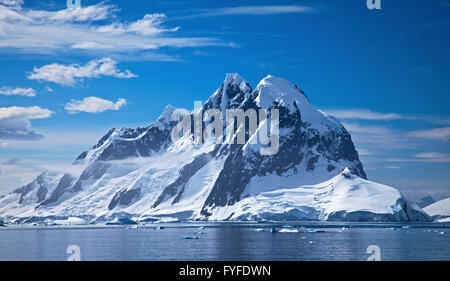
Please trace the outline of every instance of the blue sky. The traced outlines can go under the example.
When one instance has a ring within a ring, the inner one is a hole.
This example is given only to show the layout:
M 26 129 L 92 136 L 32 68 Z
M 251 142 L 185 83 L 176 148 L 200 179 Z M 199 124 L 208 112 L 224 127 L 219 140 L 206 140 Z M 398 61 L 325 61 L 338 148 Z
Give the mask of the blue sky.
M 430 194 L 438 199 L 450 196 L 450 97 L 450 0 L 425 1 L 381 0 L 382 10 L 368 10 L 365 0 L 331 1 L 110 1 L 105 2 L 81 0 L 81 10 L 66 10 L 66 0 L 40 1 L 0 0 L 0 194 L 27 183 L 42 170 L 70 164 L 80 152 L 88 149 L 113 126 L 147 126 L 158 117 L 167 104 L 192 109 L 194 100 L 205 100 L 218 88 L 226 73 L 239 72 L 254 88 L 266 74 L 283 77 L 300 86 L 307 94 L 313 105 L 338 117 L 351 133 L 370 179 L 397 187 L 409 197 L 415 199 Z

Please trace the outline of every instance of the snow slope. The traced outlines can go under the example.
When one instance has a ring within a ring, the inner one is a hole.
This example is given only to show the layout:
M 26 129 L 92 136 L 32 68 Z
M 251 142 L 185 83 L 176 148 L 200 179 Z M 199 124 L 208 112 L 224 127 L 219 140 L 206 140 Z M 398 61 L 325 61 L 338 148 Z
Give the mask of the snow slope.
M 450 217 L 450 198 L 446 198 L 446 199 L 441 200 L 432 204 L 428 206 L 423 209 L 427 214 L 433 217 L 443 218 Z
M 426 220 L 427 216 L 418 208 L 406 201 L 397 189 L 366 180 L 354 175 L 346 168 L 341 173 L 329 180 L 315 185 L 305 185 L 294 188 L 285 189 L 281 188 L 273 191 L 263 192 L 255 196 L 249 196 L 232 206 L 228 206 L 216 209 L 210 218 L 212 220 L 258 220 L 262 219 L 275 220 L 339 220 L 362 221 L 417 221 Z

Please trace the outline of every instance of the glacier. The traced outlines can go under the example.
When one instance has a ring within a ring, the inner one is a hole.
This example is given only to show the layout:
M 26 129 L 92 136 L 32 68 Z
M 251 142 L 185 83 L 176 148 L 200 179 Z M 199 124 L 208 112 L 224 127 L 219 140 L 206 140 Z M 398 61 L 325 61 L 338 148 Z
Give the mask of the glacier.
M 446 199 L 441 200 L 427 206 L 423 209 L 426 213 L 432 217 L 440 220 L 441 221 L 450 218 L 450 198 L 446 198 Z
M 382 221 L 431 221 L 431 217 L 413 203 L 409 201 L 395 188 L 369 181 L 349 133 L 336 118 L 314 108 L 305 93 L 297 86 L 282 78 L 269 75 L 262 80 L 254 90 L 247 81 L 238 74 L 227 74 L 224 81 L 203 105 L 202 110 L 219 109 L 223 112 L 228 109 L 278 109 L 280 113 L 279 124 L 279 152 L 272 156 L 260 154 L 260 148 L 265 146 L 260 141 L 250 142 L 255 136 L 246 130 L 246 144 L 223 143 L 217 144 L 206 139 L 201 143 L 194 142 L 192 135 L 184 135 L 173 143 L 170 132 L 178 124 L 170 118 L 177 108 L 169 105 L 155 122 L 147 127 L 133 129 L 124 127 L 112 129 L 89 150 L 81 153 L 72 164 L 84 171 L 80 175 L 45 170 L 33 182 L 10 193 L 0 199 L 0 217 L 14 222 L 34 222 L 48 219 L 63 220 L 78 218 L 88 221 L 112 221 L 123 218 L 139 221 L 152 221 L 168 217 L 180 220 L 240 221 L 273 220 Z

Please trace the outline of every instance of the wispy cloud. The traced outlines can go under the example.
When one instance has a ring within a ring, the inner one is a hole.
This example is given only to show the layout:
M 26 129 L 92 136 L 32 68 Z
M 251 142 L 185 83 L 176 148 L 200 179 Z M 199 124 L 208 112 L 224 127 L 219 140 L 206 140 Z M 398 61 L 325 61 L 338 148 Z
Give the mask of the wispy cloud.
M 217 38 L 199 37 L 184 37 L 176 36 L 176 32 L 180 27 L 167 27 L 163 25 L 167 19 L 166 15 L 158 13 L 154 14 L 146 14 L 139 20 L 128 22 L 120 21 L 116 14 L 117 8 L 112 5 L 107 5 L 102 3 L 73 10 L 65 9 L 56 11 L 38 10 L 27 9 L 20 6 L 10 6 L 0 5 L 0 49 L 37 54 L 72 53 L 76 50 L 85 53 L 98 54 L 99 51 L 108 52 L 109 55 L 120 55 L 141 52 L 157 52 L 160 48 L 167 47 L 181 48 L 186 47 L 213 46 L 232 46 L 232 44 L 223 42 Z M 166 57 L 154 55 L 143 58 L 155 61 Z
M 355 133 L 361 133 L 375 135 L 373 134 L 383 135 L 387 135 L 392 133 L 392 130 L 385 126 L 364 125 L 359 125 L 361 124 L 343 122 L 344 127 L 349 131 Z
M 387 165 L 389 166 L 384 166 L 384 168 L 389 169 L 401 169 L 402 167 L 401 166 L 393 165 Z
M 82 112 L 93 113 L 100 113 L 109 110 L 118 110 L 126 105 L 126 100 L 122 98 L 118 99 L 114 104 L 114 102 L 96 97 L 88 97 L 81 100 L 73 100 L 64 107 L 70 114 L 74 114 Z
M 414 120 L 421 121 L 429 123 L 445 125 L 450 124 L 450 118 L 441 116 L 434 116 L 422 114 L 407 114 L 387 112 L 381 112 L 375 111 L 368 109 L 326 109 L 322 111 L 332 115 L 339 119 L 344 120 L 356 120 L 379 121 L 409 120 Z
M 165 28 L 161 26 L 163 22 L 167 20 L 167 16 L 164 14 L 146 14 L 144 18 L 135 22 L 129 23 L 114 23 L 110 25 L 105 25 L 98 28 L 97 31 L 110 34 L 116 34 L 134 33 L 142 35 L 154 35 L 159 34 L 165 32 L 173 32 L 177 31 L 181 27 L 169 28 Z
M 14 95 L 18 96 L 35 97 L 36 95 L 36 91 L 32 88 L 13 88 L 4 86 L 6 87 L 0 87 L 0 95 L 14 96 Z
M 130 70 L 121 71 L 117 69 L 117 61 L 110 58 L 104 58 L 97 60 L 93 60 L 82 66 L 74 64 L 70 65 L 64 65 L 55 63 L 43 66 L 39 68 L 35 67 L 32 72 L 28 75 L 28 79 L 53 82 L 65 86 L 74 86 L 77 80 L 87 78 L 98 78 L 103 76 L 107 76 L 125 79 L 134 78 L 138 76 L 128 71 Z
M 401 114 L 393 113 L 383 113 L 370 110 L 366 109 L 328 109 L 330 110 L 323 110 L 339 119 L 345 119 L 352 120 L 350 119 L 369 120 L 377 120 L 386 121 L 402 119 L 407 118 Z
M 389 158 L 385 161 L 392 162 L 414 162 L 435 163 L 450 163 L 450 154 L 445 153 L 429 152 L 421 152 L 423 153 L 418 153 L 413 155 L 412 157 L 406 158 Z
M 44 137 L 43 136 L 31 130 L 30 129 L 31 124 L 30 120 L 35 119 L 43 119 L 48 118 L 54 113 L 47 109 L 41 108 L 37 106 L 29 107 L 21 107 L 13 106 L 11 107 L 0 107 L 0 139 L 23 140 L 38 140 Z
M 442 127 L 444 128 L 440 128 L 425 130 L 419 130 L 410 132 L 405 135 L 409 137 L 414 138 L 427 140 L 442 141 L 446 141 L 450 140 L 450 127 Z
M 387 126 L 371 125 L 364 125 L 353 123 L 343 122 L 344 127 L 350 132 L 353 140 L 358 147 L 370 147 L 371 154 L 376 154 L 387 149 L 409 149 L 414 148 L 418 146 L 418 144 L 409 138 L 405 137 L 402 133 L 394 129 Z
M 103 2 L 99 4 L 73 9 L 66 9 L 54 11 L 38 10 L 26 10 L 22 12 L 27 18 L 35 21 L 43 23 L 48 22 L 77 22 L 96 21 L 105 20 L 112 17 L 118 9 L 111 5 L 104 5 Z
M 305 6 L 295 5 L 255 5 L 253 6 L 226 7 L 211 9 L 205 9 L 197 13 L 196 13 L 182 17 L 183 19 L 196 18 L 209 17 L 224 16 L 247 15 L 272 15 L 277 14 L 300 13 L 307 13 L 316 11 L 314 8 Z

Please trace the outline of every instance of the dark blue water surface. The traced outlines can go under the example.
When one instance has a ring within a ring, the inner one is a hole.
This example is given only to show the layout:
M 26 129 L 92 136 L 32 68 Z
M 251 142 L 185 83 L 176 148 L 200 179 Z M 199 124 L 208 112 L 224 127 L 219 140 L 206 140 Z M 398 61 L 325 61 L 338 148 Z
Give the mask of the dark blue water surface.
M 369 245 L 377 245 L 380 249 L 381 260 L 450 260 L 450 225 L 436 224 L 410 224 L 402 229 L 406 225 L 389 224 L 289 223 L 294 228 L 299 227 L 299 233 L 272 233 L 268 231 L 274 224 L 190 223 L 164 224 L 164 229 L 154 229 L 158 225 L 150 224 L 134 229 L 127 226 L 58 227 L 28 226 L 10 226 L 0 229 L 0 260 L 66 260 L 69 256 L 66 252 L 68 246 L 76 245 L 81 249 L 81 260 L 259 260 L 365 260 L 371 255 L 366 252 Z M 307 230 L 324 230 L 324 233 L 311 233 Z M 195 236 L 199 239 L 182 239 L 183 236 Z M 278 230 L 287 223 L 276 224 Z M 261 232 L 256 232 L 255 229 L 265 229 Z M 343 226 L 350 227 L 343 231 Z M 197 228 L 203 226 L 202 231 Z

